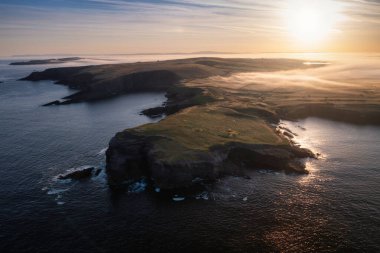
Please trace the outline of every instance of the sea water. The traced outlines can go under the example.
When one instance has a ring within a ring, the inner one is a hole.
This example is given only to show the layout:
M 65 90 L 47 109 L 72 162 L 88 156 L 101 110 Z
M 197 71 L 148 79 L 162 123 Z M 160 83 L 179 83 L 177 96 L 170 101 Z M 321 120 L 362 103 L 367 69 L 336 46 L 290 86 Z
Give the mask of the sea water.
M 297 135 L 295 141 L 301 145 L 321 154 L 319 159 L 306 161 L 310 175 L 287 174 L 265 170 L 251 171 L 250 178 L 226 177 L 194 196 L 188 196 L 180 201 L 160 197 L 160 191 L 147 190 L 139 184 L 138 191 L 129 190 L 118 192 L 109 190 L 104 170 L 106 149 L 109 141 L 116 132 L 154 121 L 139 114 L 141 110 L 160 105 L 166 100 L 163 93 L 147 93 L 122 96 L 100 102 L 44 107 L 40 105 L 76 92 L 50 81 L 30 82 L 17 80 L 33 71 L 63 65 L 23 66 L 8 66 L 9 60 L 2 60 L 0 66 L 0 108 L 0 252 L 182 252 L 309 252 L 360 251 L 373 252 L 380 251 L 380 128 L 375 126 L 358 126 L 313 118 L 292 122 L 282 122 Z M 92 166 L 103 169 L 100 175 L 84 182 L 60 181 L 56 179 L 58 175 L 84 166 Z M 100 63 L 96 62 L 82 62 L 75 65 Z

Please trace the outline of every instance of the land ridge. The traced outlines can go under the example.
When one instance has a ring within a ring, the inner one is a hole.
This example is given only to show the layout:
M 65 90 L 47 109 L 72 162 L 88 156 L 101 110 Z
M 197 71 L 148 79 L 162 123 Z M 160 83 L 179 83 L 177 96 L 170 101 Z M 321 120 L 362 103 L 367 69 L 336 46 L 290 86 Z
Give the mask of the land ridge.
M 359 124 L 380 124 L 380 103 L 376 96 L 365 101 L 353 98 L 353 94 L 361 94 L 364 90 L 348 88 L 345 91 L 306 86 L 287 86 L 275 87 L 271 84 L 246 83 L 242 86 L 234 76 L 244 73 L 255 73 L 300 70 L 323 66 L 309 66 L 300 60 L 284 59 L 228 59 L 207 57 L 164 61 L 47 69 L 41 72 L 34 72 L 24 79 L 32 81 L 52 80 L 80 91 L 63 99 L 51 102 L 45 105 L 58 105 L 99 100 L 134 92 L 157 91 L 166 92 L 168 100 L 163 106 L 144 110 L 144 114 L 151 116 L 170 115 L 157 123 L 144 125 L 117 133 L 111 140 L 106 155 L 106 165 L 110 186 L 117 186 L 128 180 L 137 180 L 143 177 L 148 178 L 153 186 L 165 189 L 173 189 L 189 187 L 202 180 L 213 181 L 225 175 L 244 175 L 247 170 L 261 168 L 265 168 L 294 173 L 307 173 L 303 158 L 317 158 L 311 151 L 299 147 L 290 140 L 292 134 L 277 126 L 281 118 L 293 120 L 313 116 Z

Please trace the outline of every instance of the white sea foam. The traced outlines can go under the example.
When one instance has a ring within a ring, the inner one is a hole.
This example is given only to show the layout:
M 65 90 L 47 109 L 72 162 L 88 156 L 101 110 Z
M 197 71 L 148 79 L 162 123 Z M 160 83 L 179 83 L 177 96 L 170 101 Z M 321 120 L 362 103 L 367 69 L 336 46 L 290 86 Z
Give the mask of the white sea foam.
M 69 189 L 53 189 L 55 188 L 51 189 L 46 193 L 49 195 L 53 195 L 60 194 L 68 190 Z
M 172 198 L 174 202 L 175 200 L 177 202 L 185 200 L 185 197 L 180 196 L 176 195 Z
M 202 199 L 205 200 L 209 200 L 209 196 L 208 192 L 205 191 L 195 196 L 196 199 L 198 200 Z
M 108 149 L 108 147 L 101 149 L 97 154 L 98 156 L 102 156 L 105 155 L 105 154 Z
M 92 177 L 91 180 L 94 181 L 102 183 L 106 183 L 107 181 L 107 175 L 104 168 L 101 168 L 101 169 L 100 173 L 96 176 Z
M 142 179 L 140 180 L 136 182 L 135 182 L 129 186 L 128 191 L 128 192 L 135 193 L 139 193 L 145 191 L 147 186 L 147 183 L 145 179 Z

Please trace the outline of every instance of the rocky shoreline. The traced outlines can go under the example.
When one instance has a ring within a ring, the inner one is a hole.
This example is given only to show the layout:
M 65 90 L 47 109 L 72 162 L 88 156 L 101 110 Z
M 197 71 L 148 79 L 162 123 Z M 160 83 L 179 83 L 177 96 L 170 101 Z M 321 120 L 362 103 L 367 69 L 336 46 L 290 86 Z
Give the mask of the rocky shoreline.
M 93 101 L 110 98 L 124 94 L 136 92 L 168 92 L 168 96 L 183 95 L 186 86 L 184 82 L 216 76 L 227 76 L 236 73 L 245 72 L 249 72 L 255 69 L 262 69 L 266 71 L 274 71 L 298 68 L 309 68 L 310 66 L 304 65 L 301 61 L 285 59 L 280 61 L 280 63 L 274 63 L 278 60 L 262 59 L 232 59 L 210 58 L 195 58 L 187 59 L 138 63 L 114 64 L 93 66 L 75 67 L 52 68 L 39 72 L 34 72 L 21 80 L 33 81 L 52 80 L 57 84 L 65 85 L 73 89 L 79 90 L 78 92 L 64 98 L 45 104 L 48 105 L 54 105 Z M 188 86 L 186 90 L 190 90 Z
M 154 187 L 168 190 L 189 187 L 193 186 L 198 180 L 207 181 L 214 181 L 226 175 L 241 176 L 246 176 L 247 170 L 260 169 L 268 169 L 293 173 L 308 174 L 304 163 L 299 159 L 308 158 L 317 158 L 310 150 L 300 148 L 293 145 L 284 145 L 246 144 L 235 142 L 231 142 L 225 145 L 216 145 L 212 147 L 207 151 L 188 151 L 188 157 L 183 159 L 172 161 L 161 157 L 155 146 L 155 142 L 158 138 L 152 138 L 126 133 L 119 133 L 111 140 L 107 154 L 107 171 L 110 181 L 111 187 L 117 187 L 126 180 L 138 180 L 143 177 L 148 178 Z
M 200 180 L 214 181 L 226 175 L 244 176 L 247 170 L 263 168 L 293 173 L 307 173 L 303 158 L 317 158 L 310 150 L 300 148 L 291 142 L 292 133 L 278 131 L 277 126 L 280 119 L 294 120 L 310 116 L 314 116 L 353 123 L 368 124 L 380 124 L 380 104 L 375 100 L 367 104 L 352 102 L 352 93 L 343 94 L 297 87 L 283 87 L 281 92 L 267 91 L 259 85 L 249 89 L 234 88 L 228 77 L 237 73 L 252 72 L 271 72 L 275 71 L 311 68 L 301 61 L 281 59 L 241 59 L 195 58 L 170 61 L 48 69 L 41 72 L 35 72 L 23 79 L 32 81 L 52 80 L 80 91 L 63 99 L 51 102 L 45 105 L 58 105 L 99 100 L 134 92 L 166 92 L 168 100 L 163 106 L 144 110 L 143 114 L 153 117 L 169 115 L 158 123 L 145 125 L 118 133 L 111 140 L 106 155 L 106 168 L 110 186 L 116 187 L 126 181 L 138 180 L 143 177 L 149 179 L 152 186 L 167 190 L 190 187 Z M 326 100 L 326 96 L 330 97 L 339 96 L 340 103 L 332 103 Z M 218 80 L 213 77 L 223 77 Z

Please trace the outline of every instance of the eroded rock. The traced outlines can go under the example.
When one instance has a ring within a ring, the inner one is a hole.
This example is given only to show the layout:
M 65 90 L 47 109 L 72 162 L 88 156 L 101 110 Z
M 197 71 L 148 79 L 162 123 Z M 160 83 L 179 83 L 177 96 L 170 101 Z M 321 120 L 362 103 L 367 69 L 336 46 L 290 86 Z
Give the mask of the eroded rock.
M 90 168 L 86 168 L 82 169 L 67 173 L 68 174 L 63 175 L 59 175 L 58 178 L 58 179 L 63 180 L 69 179 L 76 180 L 82 180 L 90 178 L 92 176 L 92 172 L 96 169 L 93 167 L 88 167 Z

